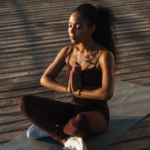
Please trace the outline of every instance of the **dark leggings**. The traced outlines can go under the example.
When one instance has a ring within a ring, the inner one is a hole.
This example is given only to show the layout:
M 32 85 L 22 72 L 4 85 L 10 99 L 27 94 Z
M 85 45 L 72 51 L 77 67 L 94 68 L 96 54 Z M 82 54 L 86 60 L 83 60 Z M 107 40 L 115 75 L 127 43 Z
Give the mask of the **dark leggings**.
M 67 138 L 69 134 L 70 135 L 80 137 L 82 137 L 87 134 L 92 135 L 93 135 L 104 132 L 107 128 L 107 122 L 104 116 L 100 111 L 92 110 L 88 111 L 86 108 L 77 106 L 70 103 L 66 103 L 51 99 L 37 96 L 29 95 L 27 95 L 22 98 L 20 102 L 19 107 L 22 112 L 27 118 L 30 121 L 35 125 L 44 131 L 48 134 L 54 139 L 58 141 L 58 142 L 62 144 L 62 140 Z M 60 126 L 56 126 L 56 124 L 58 125 Z

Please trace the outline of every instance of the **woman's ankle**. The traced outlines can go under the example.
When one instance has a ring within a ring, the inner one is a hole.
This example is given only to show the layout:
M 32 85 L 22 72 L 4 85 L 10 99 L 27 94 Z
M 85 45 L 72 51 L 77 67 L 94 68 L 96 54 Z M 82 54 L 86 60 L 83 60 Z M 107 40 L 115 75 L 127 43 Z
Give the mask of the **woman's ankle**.
M 62 140 L 62 141 L 63 146 L 66 141 L 67 141 L 68 137 Z

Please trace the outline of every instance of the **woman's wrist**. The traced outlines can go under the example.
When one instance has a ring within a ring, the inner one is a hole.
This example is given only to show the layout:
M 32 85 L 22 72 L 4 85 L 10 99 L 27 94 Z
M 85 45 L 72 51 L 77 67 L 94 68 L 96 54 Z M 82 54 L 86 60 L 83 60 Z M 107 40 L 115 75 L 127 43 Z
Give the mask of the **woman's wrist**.
M 75 92 L 73 92 L 73 95 L 79 97 L 81 97 L 81 91 L 85 90 L 83 89 L 85 88 L 80 88 L 82 89 L 79 89 Z

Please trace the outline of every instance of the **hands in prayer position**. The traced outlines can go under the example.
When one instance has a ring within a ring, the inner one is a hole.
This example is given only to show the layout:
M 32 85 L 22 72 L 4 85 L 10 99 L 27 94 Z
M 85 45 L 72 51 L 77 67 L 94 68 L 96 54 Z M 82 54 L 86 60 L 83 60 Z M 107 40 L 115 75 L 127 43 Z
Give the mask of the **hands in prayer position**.
M 68 92 L 72 92 L 73 94 L 77 94 L 75 93 L 79 90 L 78 89 L 82 88 L 82 79 L 80 73 L 81 75 L 81 69 L 79 65 L 75 65 L 70 72 L 70 74 L 68 86 L 67 90 Z

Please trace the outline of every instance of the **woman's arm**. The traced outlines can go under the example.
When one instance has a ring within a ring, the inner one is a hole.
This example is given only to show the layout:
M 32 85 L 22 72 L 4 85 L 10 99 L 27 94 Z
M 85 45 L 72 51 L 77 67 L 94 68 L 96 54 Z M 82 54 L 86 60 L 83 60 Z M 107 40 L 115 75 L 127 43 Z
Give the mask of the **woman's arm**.
M 112 98 L 114 90 L 115 79 L 114 66 L 114 57 L 112 53 L 113 52 L 108 51 L 104 51 L 101 55 L 100 59 L 99 60 L 100 67 L 102 70 L 102 87 L 99 88 L 93 87 L 93 89 L 89 89 L 89 87 L 85 87 L 85 89 L 80 93 L 81 95 L 81 97 L 79 96 L 76 97 L 91 99 L 102 100 L 110 100 Z M 73 92 L 73 96 L 74 95 L 77 94 Z
M 65 47 L 61 50 L 59 52 L 55 59 L 50 65 L 47 69 L 42 76 L 40 80 L 41 85 L 42 85 L 50 89 L 57 91 L 63 92 L 67 92 L 67 89 L 68 85 L 65 85 L 57 82 L 55 79 L 60 72 L 62 70 L 66 63 L 65 60 L 69 53 L 71 49 L 71 48 L 72 47 L 69 46 Z

